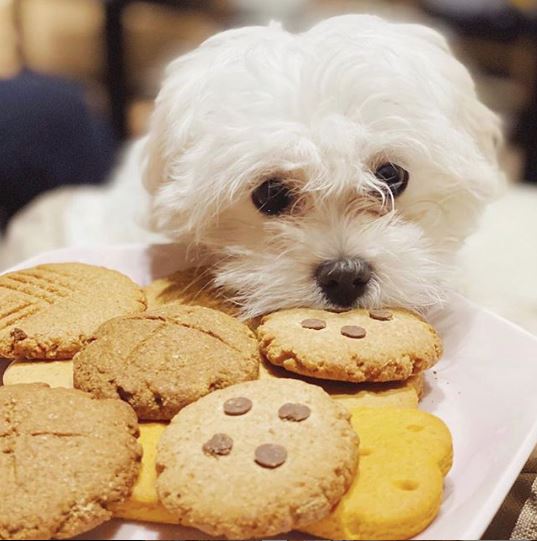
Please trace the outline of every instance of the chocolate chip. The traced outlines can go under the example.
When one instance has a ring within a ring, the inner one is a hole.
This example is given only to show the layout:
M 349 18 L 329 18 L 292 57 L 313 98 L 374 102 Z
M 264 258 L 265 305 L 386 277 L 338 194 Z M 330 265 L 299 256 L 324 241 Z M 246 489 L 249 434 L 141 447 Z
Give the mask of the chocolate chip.
M 13 328 L 10 333 L 10 336 L 16 341 L 21 341 L 26 339 L 27 335 L 22 329 L 18 328 Z
M 264 444 L 257 447 L 255 451 L 255 461 L 261 466 L 268 468 L 275 468 L 281 466 L 286 461 L 287 453 L 285 447 L 275 444 Z
M 340 331 L 342 335 L 348 337 L 357 339 L 366 337 L 366 330 L 362 327 L 351 325 L 343 326 Z
M 324 329 L 326 326 L 326 322 L 322 320 L 318 319 L 306 319 L 302 321 L 301 322 L 301 326 L 306 329 L 319 330 Z
M 393 319 L 393 314 L 389 310 L 381 309 L 374 309 L 369 311 L 369 314 L 370 318 L 381 321 L 388 321 L 392 319 Z
M 232 398 L 225 401 L 223 407 L 225 414 L 234 416 L 237 415 L 242 415 L 248 412 L 252 407 L 252 402 L 250 399 L 243 397 L 235 397 L 237 398 Z
M 311 411 L 309 407 L 303 404 L 297 403 L 287 403 L 279 408 L 278 414 L 281 420 L 285 420 L 297 422 L 303 421 L 309 417 L 311 413 Z
M 233 446 L 233 440 L 227 435 L 223 433 L 217 433 L 202 446 L 203 451 L 207 454 L 213 456 L 222 456 L 227 455 L 230 453 Z

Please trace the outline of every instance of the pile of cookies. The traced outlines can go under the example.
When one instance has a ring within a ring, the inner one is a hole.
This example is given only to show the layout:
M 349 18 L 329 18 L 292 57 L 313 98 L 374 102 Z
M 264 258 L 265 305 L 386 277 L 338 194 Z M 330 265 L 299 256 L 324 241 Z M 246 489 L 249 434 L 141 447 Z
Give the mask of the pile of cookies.
M 0 393 L 0 478 L 7 481 L 7 495 L 0 506 L 0 539 L 63 538 L 77 535 L 113 517 L 159 521 L 195 527 L 215 536 L 236 539 L 270 536 L 296 529 L 331 539 L 409 538 L 433 521 L 441 502 L 444 478 L 452 463 L 450 432 L 438 418 L 416 409 L 424 371 L 441 356 L 441 343 L 434 329 L 416 315 L 403 309 L 335 312 L 305 309 L 279 311 L 246 326 L 235 317 L 237 310 L 210 287 L 206 272 L 183 271 L 142 288 L 116 271 L 77 263 L 44 265 L 0 276 L 0 356 L 13 360 L 5 372 Z

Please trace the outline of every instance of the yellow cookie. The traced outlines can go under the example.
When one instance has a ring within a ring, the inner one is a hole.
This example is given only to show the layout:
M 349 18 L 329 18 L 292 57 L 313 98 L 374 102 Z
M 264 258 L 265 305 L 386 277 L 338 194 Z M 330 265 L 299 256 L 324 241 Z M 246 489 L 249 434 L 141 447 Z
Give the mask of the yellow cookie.
M 419 533 L 429 525 L 439 511 L 443 492 L 443 478 L 450 469 L 452 462 L 452 443 L 449 431 L 443 422 L 433 415 L 414 409 L 385 408 L 381 409 L 361 408 L 353 411 L 352 422 L 361 439 L 359 472 L 351 487 L 331 514 L 324 519 L 303 528 L 304 532 L 329 539 L 408 539 Z
M 360 407 L 384 407 L 417 408 L 423 392 L 423 374 L 419 373 L 402 382 L 364 383 L 340 382 L 310 378 L 303 376 L 299 376 L 282 368 L 271 364 L 264 360 L 260 366 L 260 379 L 267 378 L 294 378 L 304 380 L 311 384 L 320 386 L 334 399 L 341 403 L 349 410 Z
M 37 360 L 39 361 L 29 361 L 19 360 L 11 363 L 6 369 L 3 375 L 3 385 L 10 385 L 28 383 L 46 383 L 51 387 L 73 388 L 73 363 L 71 360 L 49 361 Z
M 156 490 L 156 483 L 157 475 L 155 467 L 156 449 L 161 436 L 167 426 L 165 423 L 141 423 L 139 427 L 140 433 L 139 441 L 143 448 L 143 455 L 139 477 L 133 489 L 130 499 L 114 508 L 114 515 L 117 517 L 132 520 L 171 523 L 177 523 L 177 519 L 159 503 Z

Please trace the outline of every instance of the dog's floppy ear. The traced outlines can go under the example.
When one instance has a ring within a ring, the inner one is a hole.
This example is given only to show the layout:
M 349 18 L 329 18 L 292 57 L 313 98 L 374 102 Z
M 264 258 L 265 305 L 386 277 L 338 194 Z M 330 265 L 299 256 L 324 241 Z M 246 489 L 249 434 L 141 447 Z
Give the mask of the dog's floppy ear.
M 211 207 L 218 204 L 214 181 L 215 175 L 207 174 L 210 158 L 218 159 L 218 150 L 214 144 L 214 130 L 221 128 L 221 122 L 214 119 L 220 114 L 222 92 L 232 95 L 237 86 L 234 81 L 245 73 L 236 67 L 246 63 L 253 45 L 269 38 L 275 42 L 285 34 L 280 25 L 273 23 L 268 26 L 255 26 L 226 31 L 212 37 L 196 49 L 172 62 L 167 68 L 164 82 L 157 99 L 143 153 L 143 184 L 150 196 L 151 204 L 149 224 L 153 229 L 172 234 L 177 237 L 188 235 L 201 227 L 205 227 L 209 216 L 216 213 Z
M 502 123 L 500 117 L 483 104 L 476 96 L 466 96 L 460 103 L 461 110 L 467 130 L 472 135 L 483 154 L 490 162 L 497 164 L 498 156 L 498 152 L 501 147 L 503 142 Z
M 451 69 L 450 77 L 454 84 L 458 85 L 461 92 L 460 108 L 467 128 L 489 160 L 496 160 L 497 149 L 503 142 L 500 118 L 483 104 L 476 95 L 474 83 L 466 68 L 457 63 L 444 64 L 445 69 Z M 445 37 L 437 31 L 429 27 L 417 24 L 408 24 L 404 26 L 408 32 L 434 46 L 435 46 L 452 57 L 453 53 Z M 439 63 L 438 68 L 443 70 L 443 64 Z
M 422 40 L 436 48 L 438 55 L 435 61 L 435 69 L 443 73 L 446 87 L 449 86 L 455 96 L 456 110 L 454 114 L 454 121 L 473 141 L 482 157 L 487 163 L 488 174 L 486 179 L 481 180 L 477 193 L 485 199 L 497 194 L 504 181 L 504 175 L 498 167 L 498 152 L 503 143 L 502 124 L 499 116 L 482 103 L 477 94 L 474 81 L 466 67 L 455 59 L 454 55 L 445 37 L 434 29 L 417 24 L 405 24 L 400 26 L 414 39 Z
M 171 160 L 188 147 L 191 141 L 196 139 L 197 116 L 202 108 L 212 79 L 221 76 L 236 59 L 238 55 L 244 55 L 251 45 L 253 36 L 271 33 L 284 33 L 280 24 L 275 22 L 267 26 L 254 26 L 235 29 L 219 33 L 205 41 L 201 46 L 170 63 L 166 70 L 164 82 L 155 103 L 155 109 L 151 120 L 149 134 L 145 148 L 144 185 L 149 193 L 153 193 L 168 180 Z
M 171 161 L 174 156 L 188 145 L 193 130 L 198 102 L 201 98 L 208 74 L 207 66 L 200 57 L 205 56 L 206 52 L 200 49 L 196 50 L 177 59 L 167 67 L 165 81 L 155 103 L 155 109 L 151 118 L 149 134 L 144 149 L 143 182 L 146 189 L 150 194 L 154 194 L 162 185 L 169 181 Z
M 498 155 L 503 143 L 502 123 L 501 118 L 484 104 L 478 97 L 473 80 L 464 67 L 468 81 L 466 85 L 461 83 L 458 92 L 456 120 L 460 128 L 468 135 L 475 145 L 482 162 L 481 166 L 476 162 L 473 167 L 476 175 L 476 180 L 473 184 L 475 196 L 485 201 L 495 198 L 501 193 L 505 186 L 505 175 L 499 166 Z M 481 170 L 480 176 L 476 173 Z
M 441 33 L 431 27 L 420 24 L 410 24 L 406 23 L 404 24 L 400 24 L 400 28 L 407 32 L 415 38 L 425 41 L 428 45 L 433 45 L 442 51 L 451 54 L 451 50 L 447 40 Z

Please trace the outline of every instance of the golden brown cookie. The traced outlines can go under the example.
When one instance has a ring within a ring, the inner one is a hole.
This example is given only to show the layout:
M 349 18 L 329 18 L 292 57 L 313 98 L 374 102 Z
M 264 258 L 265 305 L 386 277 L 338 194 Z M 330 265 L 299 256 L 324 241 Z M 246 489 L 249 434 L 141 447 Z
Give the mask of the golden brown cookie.
M 128 402 L 136 411 L 141 420 L 169 420 L 184 406 L 213 391 L 237 383 L 258 378 L 259 356 L 257 340 L 249 328 L 237 320 L 221 312 L 204 307 L 171 304 L 149 312 L 114 319 L 101 326 L 96 334 L 96 339 L 74 358 L 74 387 L 90 392 L 96 398 L 120 398 Z
M 0 276 L 0 356 L 5 358 L 48 359 L 69 359 L 84 346 L 100 324 L 111 318 L 129 313 L 143 311 L 145 307 L 145 297 L 141 288 L 126 276 L 114 270 L 78 263 L 59 263 L 42 265 Z
M 157 449 L 157 490 L 161 503 L 184 525 L 195 527 L 219 538 L 244 539 L 274 535 L 298 528 L 326 516 L 343 495 L 352 481 L 357 467 L 358 439 L 349 421 L 351 415 L 335 402 L 321 388 L 296 380 L 260 380 L 235 385 L 208 395 L 180 411 L 163 434 Z
M 312 309 L 293 309 L 276 312 L 265 316 L 257 330 L 261 350 L 270 362 L 293 372 L 316 378 L 355 382 L 380 382 L 405 380 L 435 364 L 442 352 L 441 340 L 435 330 L 418 315 L 405 309 L 373 310 L 357 309 L 339 313 Z
M 424 381 L 423 373 L 419 373 L 403 381 L 372 383 L 357 383 L 311 378 L 290 372 L 281 367 L 269 363 L 266 359 L 262 359 L 260 366 L 260 379 L 273 378 L 287 378 L 300 379 L 314 385 L 318 385 L 334 399 L 351 411 L 359 407 L 386 407 L 417 408 L 423 393 Z
M 227 300 L 222 290 L 215 287 L 212 282 L 213 276 L 208 267 L 193 267 L 156 280 L 144 288 L 147 299 L 149 309 L 157 308 L 163 305 L 174 302 L 190 305 L 198 305 L 222 311 L 233 316 L 239 315 L 239 307 Z
M 137 478 L 141 457 L 141 448 L 136 440 L 138 429 L 136 417 L 131 408 L 117 400 L 94 400 L 87 394 L 71 389 L 51 389 L 43 384 L 0 387 L 0 476 L 2 493 L 0 507 L 0 539 L 43 539 L 72 537 L 90 529 L 111 518 L 114 506 L 128 497 Z

